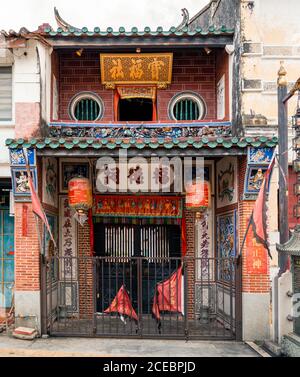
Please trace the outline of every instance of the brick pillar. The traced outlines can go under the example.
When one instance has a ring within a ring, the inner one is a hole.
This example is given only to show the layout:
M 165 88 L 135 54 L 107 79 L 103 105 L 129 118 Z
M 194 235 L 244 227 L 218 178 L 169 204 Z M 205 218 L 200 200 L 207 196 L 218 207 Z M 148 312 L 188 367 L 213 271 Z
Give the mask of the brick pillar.
M 78 245 L 79 267 L 78 266 L 79 274 L 79 317 L 82 319 L 87 318 L 91 318 L 93 314 L 93 266 L 92 257 L 90 257 L 90 227 L 87 221 L 84 226 L 78 225 Z
M 187 264 L 186 268 L 188 277 L 188 292 L 185 293 L 188 299 L 188 304 L 187 308 L 188 312 L 188 319 L 194 319 L 195 311 L 195 264 L 194 259 L 187 259 Z M 186 223 L 186 230 L 187 252 L 187 257 L 195 258 L 195 212 L 187 210 L 185 211 Z
M 16 325 L 35 327 L 37 323 L 39 331 L 41 324 L 41 303 L 40 299 L 41 295 L 40 264 L 40 253 L 36 222 L 32 210 L 31 203 L 15 203 L 15 305 Z
M 270 323 L 269 319 L 270 303 L 270 287 L 269 258 L 266 249 L 254 239 L 252 225 L 249 230 L 247 238 L 242 251 L 242 289 L 243 311 L 243 340 L 260 340 L 269 338 L 269 330 Z M 239 221 L 238 226 L 239 242 L 240 248 L 243 241 L 247 227 L 255 202 L 256 201 L 242 200 L 247 162 L 247 158 L 245 157 L 239 159 L 239 199 L 238 214 Z

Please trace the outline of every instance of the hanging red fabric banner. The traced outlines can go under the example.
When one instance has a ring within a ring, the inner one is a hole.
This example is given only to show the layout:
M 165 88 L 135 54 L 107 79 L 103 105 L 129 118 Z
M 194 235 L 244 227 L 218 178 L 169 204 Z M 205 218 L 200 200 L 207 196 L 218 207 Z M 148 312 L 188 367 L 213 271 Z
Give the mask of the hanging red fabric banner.
M 138 321 L 138 317 L 131 303 L 131 301 L 128 294 L 126 289 L 125 289 L 124 285 L 122 285 L 117 294 L 113 300 L 111 304 L 104 312 L 105 313 L 118 313 L 121 315 L 125 315 L 129 317 L 135 319 L 133 320 Z
M 153 301 L 152 312 L 156 319 L 160 321 L 160 312 L 163 311 L 174 312 L 179 313 L 183 313 L 182 300 L 182 265 L 168 279 L 163 282 L 157 284 Z
M 129 217 L 150 218 L 154 217 L 167 218 L 182 218 L 182 198 L 173 196 L 151 196 L 145 195 L 141 196 L 105 195 L 97 195 L 95 198 L 94 214 L 97 216 L 114 217 L 124 216 Z

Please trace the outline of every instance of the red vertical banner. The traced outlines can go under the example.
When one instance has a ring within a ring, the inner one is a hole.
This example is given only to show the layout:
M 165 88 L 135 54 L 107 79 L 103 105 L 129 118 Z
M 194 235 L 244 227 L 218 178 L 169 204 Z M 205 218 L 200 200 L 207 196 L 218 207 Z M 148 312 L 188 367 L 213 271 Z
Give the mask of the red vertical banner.
M 262 244 L 258 243 L 255 238 L 252 231 L 249 231 L 246 240 L 246 257 L 247 273 L 255 275 L 263 275 L 268 273 L 268 258 L 267 251 Z
M 23 203 L 22 210 L 22 237 L 27 237 L 28 235 L 28 206 L 24 204 Z

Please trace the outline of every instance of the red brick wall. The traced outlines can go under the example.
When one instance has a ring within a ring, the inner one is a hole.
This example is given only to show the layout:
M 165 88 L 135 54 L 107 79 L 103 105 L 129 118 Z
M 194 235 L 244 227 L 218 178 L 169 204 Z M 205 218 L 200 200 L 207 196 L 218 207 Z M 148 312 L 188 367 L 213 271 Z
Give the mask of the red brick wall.
M 297 181 L 297 174 L 292 167 L 289 167 L 289 172 L 288 191 L 289 194 L 288 199 L 288 208 L 289 226 L 292 230 L 297 224 L 297 219 L 294 215 L 294 207 L 297 203 L 297 198 L 294 194 L 294 185 Z
M 85 226 L 78 225 L 78 250 L 79 264 L 78 268 L 79 274 L 79 315 L 81 319 L 87 318 L 91 318 L 93 311 L 93 277 L 92 275 L 93 271 L 92 258 L 90 258 L 90 228 L 87 222 L 83 225 Z M 81 258 L 86 257 L 88 258 Z
M 261 248 L 263 252 L 266 257 L 267 265 L 267 274 L 250 274 L 248 270 L 247 263 L 247 246 L 245 245 L 242 252 L 242 261 L 243 265 L 242 270 L 242 291 L 252 293 L 265 293 L 269 292 L 270 287 L 269 274 L 269 258 L 266 249 L 261 245 L 256 245 L 257 248 Z M 239 246 L 239 250 L 242 244 L 244 236 L 246 232 L 247 227 L 254 205 L 255 201 L 240 200 L 238 206 L 238 214 Z M 238 159 L 238 171 L 239 193 L 239 199 L 243 196 L 244 184 L 247 164 L 247 158 L 248 157 L 244 156 Z M 252 232 L 252 226 L 249 231 Z M 252 234 L 250 232 L 250 237 Z
M 158 90 L 158 94 L 157 103 L 159 120 L 168 120 L 168 104 L 171 98 L 179 92 L 187 90 L 199 93 L 204 99 L 208 107 L 208 111 L 206 119 L 215 119 L 216 115 L 216 94 L 215 85 L 216 63 L 215 53 L 214 51 L 208 56 L 204 51 L 199 49 L 199 51 L 183 52 L 178 52 L 174 53 L 173 71 L 172 85 L 166 90 Z M 65 51 L 60 54 L 60 107 L 59 118 L 65 120 L 70 120 L 68 113 L 68 106 L 70 101 L 73 96 L 81 91 L 93 91 L 101 97 L 104 103 L 104 116 L 101 121 L 113 121 L 113 90 L 106 90 L 100 82 L 100 66 L 99 51 L 84 51 L 81 57 L 76 56 L 74 51 Z
M 40 290 L 40 269 L 39 246 L 36 224 L 32 210 L 31 203 L 15 203 L 15 289 L 18 291 L 36 291 Z M 23 225 L 23 210 L 23 206 L 27 206 L 27 219 L 24 220 L 27 224 L 27 235 L 26 237 L 22 231 L 24 226 L 26 227 L 25 222 Z
M 157 101 L 158 115 L 159 120 L 169 120 L 168 113 L 168 104 L 173 96 L 183 91 L 193 91 L 202 96 L 207 106 L 207 114 L 205 119 L 216 119 L 216 103 L 215 76 L 216 72 L 215 65 L 215 56 L 213 51 L 209 56 L 199 48 L 199 51 L 181 52 L 174 53 L 173 70 L 172 83 L 168 89 L 158 91 Z
M 188 278 L 188 292 L 186 293 L 188 296 L 188 318 L 193 320 L 195 313 L 195 263 L 193 259 L 187 259 L 186 271 Z M 187 252 L 186 256 L 194 258 L 195 256 L 195 212 L 186 210 L 185 212 L 186 224 L 186 232 Z

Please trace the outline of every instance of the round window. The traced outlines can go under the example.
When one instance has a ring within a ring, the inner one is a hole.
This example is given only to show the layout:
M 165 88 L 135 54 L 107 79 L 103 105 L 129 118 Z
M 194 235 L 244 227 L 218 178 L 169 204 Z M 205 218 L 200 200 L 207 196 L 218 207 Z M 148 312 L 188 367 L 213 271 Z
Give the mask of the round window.
M 170 119 L 182 121 L 199 120 L 203 119 L 206 113 L 206 107 L 204 102 L 202 98 L 198 94 L 190 92 L 185 92 L 177 95 L 172 98 L 169 105 L 169 115 Z
M 94 121 L 100 119 L 103 115 L 103 105 L 102 101 L 99 96 L 93 93 L 87 92 L 83 92 L 73 97 L 70 103 L 69 109 L 70 117 L 75 120 L 80 121 Z

